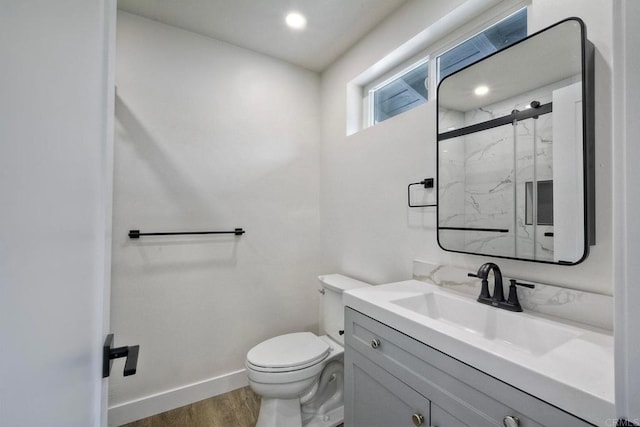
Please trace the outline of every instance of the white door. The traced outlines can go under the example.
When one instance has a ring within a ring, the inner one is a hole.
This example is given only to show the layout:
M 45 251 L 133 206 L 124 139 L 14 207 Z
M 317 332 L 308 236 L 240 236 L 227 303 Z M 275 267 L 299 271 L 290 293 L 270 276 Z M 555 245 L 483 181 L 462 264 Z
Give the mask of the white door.
M 106 382 L 101 375 L 102 344 L 108 325 L 108 291 L 109 287 L 112 124 L 112 80 L 109 62 L 113 48 L 112 33 L 115 19 L 114 0 L 8 0 L 2 2 L 0 13 L 0 422 L 2 426 L 85 427 L 105 425 Z

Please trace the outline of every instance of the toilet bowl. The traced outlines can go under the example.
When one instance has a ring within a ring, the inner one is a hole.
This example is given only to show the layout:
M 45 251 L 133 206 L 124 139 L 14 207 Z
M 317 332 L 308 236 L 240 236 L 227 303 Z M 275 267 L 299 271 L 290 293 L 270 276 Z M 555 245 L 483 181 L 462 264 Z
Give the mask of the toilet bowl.
M 343 366 L 344 342 L 341 334 L 344 328 L 344 307 L 342 303 L 342 291 L 370 285 L 338 274 L 319 276 L 322 285 L 323 305 L 323 322 L 326 335 L 318 336 L 310 332 L 300 332 L 282 335 L 267 340 L 255 346 L 248 352 L 245 365 L 251 389 L 262 397 L 260 411 L 256 427 L 334 427 L 343 423 Z

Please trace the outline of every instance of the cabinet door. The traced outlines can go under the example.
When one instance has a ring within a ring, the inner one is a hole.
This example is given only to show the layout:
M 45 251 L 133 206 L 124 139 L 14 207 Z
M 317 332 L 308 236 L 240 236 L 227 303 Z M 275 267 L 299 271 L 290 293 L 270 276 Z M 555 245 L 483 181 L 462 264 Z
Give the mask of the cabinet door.
M 469 427 L 468 425 L 462 422 L 441 408 L 437 406 L 432 403 L 430 408 L 431 410 L 431 420 L 430 427 Z
M 397 427 L 428 426 L 430 418 L 430 404 L 429 400 L 378 366 L 354 351 L 350 351 L 345 354 L 345 392 L 347 397 L 345 401 L 345 425 L 352 427 Z

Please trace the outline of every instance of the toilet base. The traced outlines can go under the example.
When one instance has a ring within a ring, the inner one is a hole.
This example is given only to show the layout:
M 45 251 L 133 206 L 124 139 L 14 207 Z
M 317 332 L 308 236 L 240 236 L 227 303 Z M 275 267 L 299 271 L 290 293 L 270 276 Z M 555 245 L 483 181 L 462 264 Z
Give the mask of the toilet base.
M 310 418 L 304 420 L 302 426 L 305 427 L 336 427 L 342 425 L 344 421 L 344 407 L 340 406 L 322 415 L 317 414 Z
M 336 427 L 342 424 L 344 419 L 344 407 L 340 406 L 324 414 L 304 414 L 304 421 L 301 412 L 300 402 L 299 399 L 276 399 L 262 398 L 259 414 L 256 427 Z
M 299 399 L 272 399 L 263 397 L 261 403 L 259 414 L 256 427 L 302 427 L 302 422 Z

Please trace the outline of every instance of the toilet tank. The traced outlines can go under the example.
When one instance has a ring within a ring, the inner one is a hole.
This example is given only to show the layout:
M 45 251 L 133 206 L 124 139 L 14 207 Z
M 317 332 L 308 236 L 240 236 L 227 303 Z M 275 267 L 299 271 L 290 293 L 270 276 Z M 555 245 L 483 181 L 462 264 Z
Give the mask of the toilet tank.
M 322 300 L 322 311 L 323 315 L 322 322 L 324 333 L 343 346 L 344 342 L 343 336 L 338 333 L 344 330 L 344 306 L 342 300 L 342 293 L 347 290 L 368 286 L 372 286 L 370 284 L 338 274 L 330 274 L 326 275 L 322 275 L 318 277 L 323 288 L 324 294 Z

